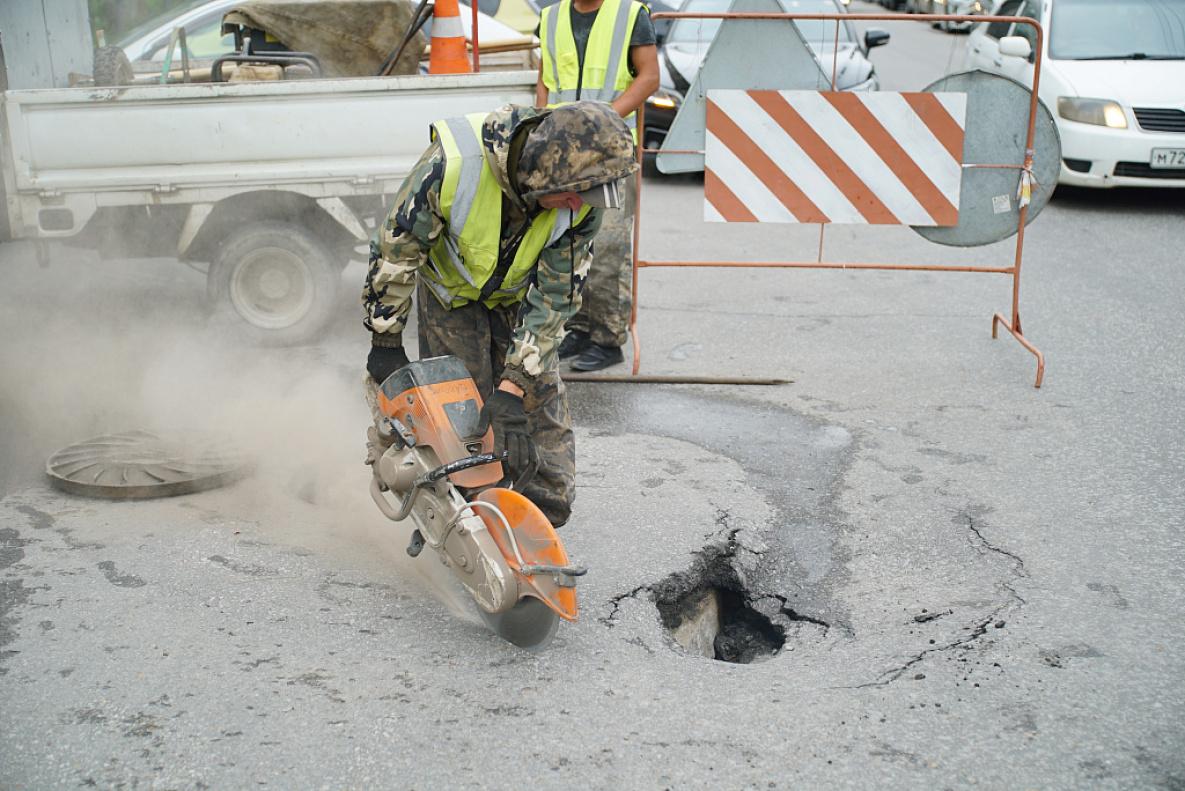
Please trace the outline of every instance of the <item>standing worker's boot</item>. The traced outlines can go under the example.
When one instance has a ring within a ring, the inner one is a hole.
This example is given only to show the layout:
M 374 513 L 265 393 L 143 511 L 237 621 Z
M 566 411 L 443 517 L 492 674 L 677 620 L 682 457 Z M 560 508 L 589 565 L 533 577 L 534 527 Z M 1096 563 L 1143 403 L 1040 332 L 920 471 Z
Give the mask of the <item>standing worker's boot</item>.
M 567 333 L 559 345 L 557 352 L 559 359 L 564 360 L 579 355 L 586 351 L 591 345 L 590 337 L 588 332 L 579 330 L 572 330 Z
M 624 356 L 620 347 L 608 347 L 590 343 L 587 349 L 582 353 L 571 363 L 571 367 L 575 370 L 588 372 L 600 370 L 624 362 Z

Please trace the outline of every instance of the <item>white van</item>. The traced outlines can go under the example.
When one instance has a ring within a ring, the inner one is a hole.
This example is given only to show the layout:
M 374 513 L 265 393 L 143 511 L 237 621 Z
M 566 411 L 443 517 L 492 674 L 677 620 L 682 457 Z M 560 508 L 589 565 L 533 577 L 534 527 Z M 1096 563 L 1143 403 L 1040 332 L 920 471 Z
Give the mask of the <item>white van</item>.
M 1002 0 L 992 14 L 1007 16 L 1025 16 L 1038 20 L 1045 30 L 1038 95 L 1055 116 L 1061 138 L 1063 161 L 1059 183 L 1087 187 L 1139 186 L 1144 187 L 1185 187 L 1185 2 L 1157 0 Z M 1006 75 L 1032 87 L 1036 34 L 1033 26 L 1020 23 L 979 23 L 969 37 L 965 67 Z

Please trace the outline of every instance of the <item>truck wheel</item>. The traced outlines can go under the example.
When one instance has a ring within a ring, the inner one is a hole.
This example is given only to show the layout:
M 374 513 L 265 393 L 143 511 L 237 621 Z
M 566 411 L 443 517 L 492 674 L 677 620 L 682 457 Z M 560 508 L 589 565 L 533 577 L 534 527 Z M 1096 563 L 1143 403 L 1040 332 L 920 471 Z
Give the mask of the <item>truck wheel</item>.
M 325 326 L 335 306 L 341 269 L 323 244 L 303 228 L 281 222 L 266 222 L 240 228 L 227 238 L 208 273 L 208 290 L 217 312 L 230 315 L 229 320 L 254 340 L 279 344 L 293 344 L 311 340 Z
M 134 72 L 129 60 L 123 50 L 115 45 L 99 48 L 95 53 L 93 63 L 93 79 L 96 87 L 113 87 L 129 85 L 134 81 Z

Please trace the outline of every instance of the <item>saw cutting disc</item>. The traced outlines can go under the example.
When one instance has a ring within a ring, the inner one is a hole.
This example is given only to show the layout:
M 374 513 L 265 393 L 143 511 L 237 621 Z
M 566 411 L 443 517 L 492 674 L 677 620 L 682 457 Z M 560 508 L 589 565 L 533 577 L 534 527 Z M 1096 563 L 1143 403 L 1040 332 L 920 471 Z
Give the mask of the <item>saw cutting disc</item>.
M 189 439 L 161 436 L 147 431 L 136 430 L 100 436 L 62 448 L 47 460 L 46 471 L 52 486 L 74 494 L 112 499 L 138 499 L 180 495 L 219 487 L 243 477 L 249 471 L 243 455 L 221 443 L 207 438 Z
M 491 630 L 501 638 L 530 652 L 539 652 L 545 649 L 556 633 L 560 619 L 559 615 L 538 598 L 531 596 L 525 596 L 513 608 L 502 613 L 492 614 L 479 609 L 482 619 Z

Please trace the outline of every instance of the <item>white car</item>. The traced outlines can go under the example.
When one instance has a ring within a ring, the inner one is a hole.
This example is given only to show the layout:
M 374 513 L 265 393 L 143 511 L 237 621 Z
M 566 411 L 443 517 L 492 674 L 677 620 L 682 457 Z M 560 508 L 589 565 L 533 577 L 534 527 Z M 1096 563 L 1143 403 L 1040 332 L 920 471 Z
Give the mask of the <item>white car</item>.
M 173 28 L 185 28 L 190 55 L 195 58 L 211 60 L 234 51 L 234 37 L 230 34 L 223 36 L 221 32 L 222 18 L 239 0 L 197 0 L 146 21 L 132 30 L 118 44 L 132 63 L 156 63 L 156 69 L 164 61 Z M 174 61 L 180 62 L 181 56 L 174 43 Z
M 1063 158 L 1059 183 L 1087 187 L 1185 187 L 1185 2 L 1158 0 L 1003 0 L 992 13 L 1007 16 L 1025 16 L 1038 20 L 1045 31 L 1038 96 L 1055 116 L 1061 139 Z M 965 67 L 1003 74 L 1032 87 L 1036 34 L 1029 24 L 996 22 L 978 24 L 969 37 Z

